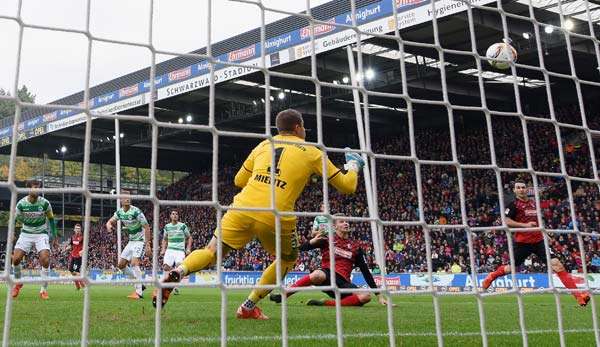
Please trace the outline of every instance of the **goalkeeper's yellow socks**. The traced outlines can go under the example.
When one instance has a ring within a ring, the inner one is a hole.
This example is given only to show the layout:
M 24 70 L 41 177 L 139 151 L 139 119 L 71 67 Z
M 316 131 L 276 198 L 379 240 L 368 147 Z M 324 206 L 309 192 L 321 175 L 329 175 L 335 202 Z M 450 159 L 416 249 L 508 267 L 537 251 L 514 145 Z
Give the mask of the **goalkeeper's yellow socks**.
M 257 284 L 261 285 L 265 285 L 272 284 L 276 283 L 276 262 L 271 263 L 263 273 L 258 283 Z M 265 297 L 271 290 L 265 289 L 254 289 L 247 298 L 251 301 L 256 303 Z M 285 271 L 284 274 L 285 276 Z
M 215 262 L 216 255 L 210 250 L 205 248 L 205 249 L 196 250 L 194 251 L 184 259 L 180 267 L 183 270 L 181 274 L 183 276 L 199 271 L 206 268 Z
M 276 262 L 271 263 L 263 273 L 258 283 L 260 285 L 267 285 L 276 283 L 277 273 L 276 266 Z M 269 289 L 254 289 L 248 297 L 248 300 L 256 303 L 261 300 L 269 294 L 273 290 Z M 294 264 L 289 262 L 285 262 L 281 265 L 282 269 L 282 280 L 289 270 Z

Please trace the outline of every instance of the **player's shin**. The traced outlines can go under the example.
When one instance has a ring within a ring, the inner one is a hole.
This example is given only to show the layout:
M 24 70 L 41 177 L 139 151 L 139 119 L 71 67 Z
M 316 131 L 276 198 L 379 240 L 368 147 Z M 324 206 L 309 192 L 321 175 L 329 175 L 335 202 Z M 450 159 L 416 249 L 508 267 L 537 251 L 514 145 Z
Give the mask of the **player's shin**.
M 15 279 L 17 279 L 21 278 L 21 271 L 22 267 L 21 264 L 17 264 L 19 265 L 13 265 L 13 274 Z
M 133 266 L 133 270 L 134 278 L 138 280 L 141 280 L 142 278 L 142 272 L 140 267 L 136 265 L 137 266 Z M 135 289 L 138 294 L 138 295 L 142 295 L 143 290 L 142 289 L 142 284 L 136 284 L 135 287 Z
M 288 297 L 296 293 L 298 292 L 296 291 L 292 291 L 291 288 L 304 287 L 312 285 L 312 281 L 311 280 L 310 275 L 305 275 L 294 283 L 290 288 L 290 292 L 289 290 L 286 295 Z
M 567 289 L 577 289 L 576 283 L 571 275 L 571 274 L 566 271 L 559 271 L 561 272 L 556 272 L 557 275 L 563 284 Z M 580 294 L 580 292 L 571 292 L 572 295 L 577 299 L 579 298 Z
M 42 279 L 47 279 L 49 275 L 49 268 L 42 267 L 41 274 Z M 46 292 L 48 287 L 48 282 L 43 282 L 43 283 L 41 287 L 40 292 Z
M 185 258 L 179 268 L 182 276 L 199 271 L 206 268 L 214 263 L 216 259 L 216 254 L 211 250 L 207 248 L 203 248 L 205 249 L 195 250 Z
M 494 280 L 499 277 L 504 276 L 506 273 L 505 269 L 506 267 L 505 265 L 501 265 L 490 275 L 492 275 L 492 279 Z
M 127 266 L 120 270 L 130 279 L 136 278 L 135 277 L 135 275 L 131 267 L 129 266 Z
M 11 297 L 16 298 L 17 297 L 23 285 L 24 284 L 18 283 L 12 288 L 11 293 Z M 17 265 L 13 265 L 13 274 L 15 279 L 17 279 L 21 278 L 21 265 L 19 264 Z
M 136 272 L 135 274 L 134 268 L 136 267 L 133 268 L 128 265 L 121 269 L 121 270 L 125 276 L 126 275 L 128 279 L 137 279 Z M 135 285 L 134 284 L 135 292 L 139 295 L 141 295 L 141 286 Z
M 255 305 L 272 291 L 269 289 L 254 289 L 250 294 L 247 299 L 242 306 L 247 309 L 252 309 Z M 267 285 L 276 283 L 277 275 L 276 262 L 271 263 L 263 273 L 258 283 L 260 285 Z M 282 270 L 282 277 L 286 275 L 288 271 L 292 268 L 295 263 L 295 259 L 294 262 L 282 262 L 281 266 Z
M 340 300 L 341 307 L 342 306 L 362 306 L 363 304 L 357 294 L 353 294 L 351 295 L 346 297 Z M 332 300 L 326 300 L 324 303 L 325 306 L 335 306 L 335 300 L 331 299 Z
M 483 280 L 481 284 L 484 289 L 487 290 L 491 285 L 494 280 L 499 277 L 504 276 L 507 272 L 507 266 L 505 265 L 501 265 L 493 272 L 489 273 L 487 277 Z

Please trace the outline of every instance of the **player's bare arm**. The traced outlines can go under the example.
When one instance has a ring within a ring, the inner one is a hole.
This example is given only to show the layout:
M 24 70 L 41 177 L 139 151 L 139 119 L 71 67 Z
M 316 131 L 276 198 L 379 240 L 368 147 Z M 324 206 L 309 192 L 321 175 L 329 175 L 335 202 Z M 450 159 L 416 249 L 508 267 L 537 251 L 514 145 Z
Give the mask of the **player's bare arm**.
M 149 224 L 145 224 L 143 225 L 145 236 L 145 252 L 146 256 L 150 257 L 152 254 L 152 237 Z
M 191 233 L 188 237 L 187 235 L 187 243 L 185 251 L 186 255 L 189 255 L 191 252 L 192 248 L 192 244 L 193 240 L 192 241 Z
M 112 217 L 107 221 L 106 226 L 107 231 L 112 232 L 114 226 L 117 221 L 116 218 Z
M 512 219 L 508 217 L 505 217 L 506 223 L 508 227 L 513 228 L 532 228 L 537 226 L 537 223 L 533 222 L 522 223 L 515 221 Z
M 160 255 L 163 256 L 164 256 L 167 248 L 168 240 L 168 236 L 165 232 L 165 234 L 161 242 L 161 248 Z

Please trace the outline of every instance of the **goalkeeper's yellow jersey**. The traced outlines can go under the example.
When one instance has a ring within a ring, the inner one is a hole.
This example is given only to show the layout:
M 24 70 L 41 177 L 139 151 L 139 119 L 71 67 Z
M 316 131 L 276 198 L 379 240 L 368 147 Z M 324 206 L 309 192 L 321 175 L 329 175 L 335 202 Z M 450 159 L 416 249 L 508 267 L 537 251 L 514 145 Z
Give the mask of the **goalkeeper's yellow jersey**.
M 280 211 L 293 211 L 296 202 L 309 180 L 313 174 L 322 175 L 322 160 L 323 152 L 316 147 L 300 144 L 291 144 L 275 143 L 275 183 L 275 207 Z M 264 140 L 252 150 L 235 177 L 235 185 L 244 189 L 234 197 L 233 206 L 238 207 L 260 207 L 267 208 L 271 207 L 271 178 L 270 173 L 272 150 L 270 141 Z M 326 165 L 327 170 L 326 175 L 330 183 L 340 192 L 346 194 L 354 193 L 357 187 L 358 175 L 353 171 L 341 171 L 328 159 Z M 246 212 L 246 214 L 257 220 L 273 226 L 275 218 L 271 212 Z M 301 138 L 291 135 L 277 135 L 273 139 L 282 141 L 303 142 Z M 281 216 L 282 225 L 287 227 L 295 225 L 296 216 Z

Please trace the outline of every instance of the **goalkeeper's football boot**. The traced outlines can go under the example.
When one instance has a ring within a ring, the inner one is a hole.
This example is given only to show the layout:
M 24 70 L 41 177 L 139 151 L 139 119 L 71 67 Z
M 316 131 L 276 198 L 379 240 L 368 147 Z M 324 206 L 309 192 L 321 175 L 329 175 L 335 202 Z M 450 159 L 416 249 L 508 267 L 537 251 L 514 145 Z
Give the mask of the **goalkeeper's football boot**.
M 245 308 L 241 305 L 238 309 L 236 313 L 236 317 L 239 319 L 248 319 L 265 320 L 270 319 L 265 315 L 263 314 L 259 307 L 255 306 L 253 309 L 247 309 Z
M 577 301 L 580 307 L 584 307 L 587 306 L 587 305 L 590 300 L 590 295 L 587 293 L 584 293 L 577 295 Z
M 163 280 L 162 283 L 180 282 L 181 276 L 179 272 L 175 270 L 171 270 L 168 274 Z M 173 289 L 174 288 L 162 288 L 162 304 L 161 308 L 165 306 Z M 157 307 L 158 289 L 157 287 L 153 293 L 152 303 L 155 308 Z
M 311 299 L 312 300 L 308 300 L 307 303 L 308 306 L 324 306 L 325 302 L 325 300 Z
M 23 284 L 22 283 L 18 283 L 13 287 L 11 291 L 11 295 L 13 298 L 17 298 L 17 295 L 18 297 L 20 291 L 23 286 Z
M 282 298 L 281 294 L 279 294 L 271 293 L 269 296 L 269 300 L 274 302 L 278 304 L 281 303 L 282 299 Z

